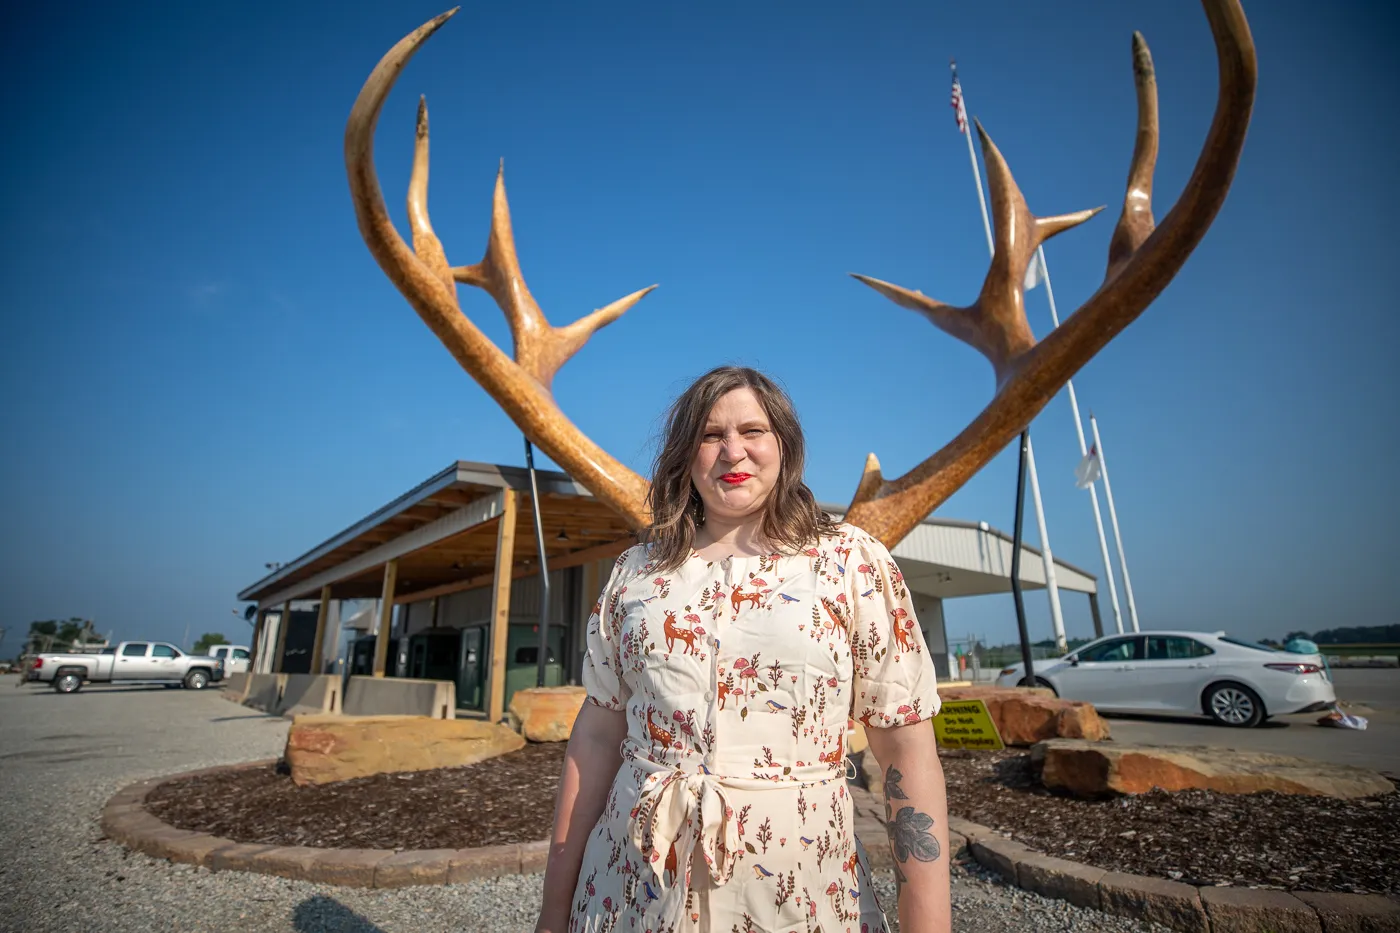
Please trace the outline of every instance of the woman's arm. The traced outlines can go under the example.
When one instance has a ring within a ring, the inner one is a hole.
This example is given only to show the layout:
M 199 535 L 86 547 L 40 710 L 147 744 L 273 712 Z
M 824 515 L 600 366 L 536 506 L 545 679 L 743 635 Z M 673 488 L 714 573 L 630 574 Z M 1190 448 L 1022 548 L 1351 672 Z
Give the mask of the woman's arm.
M 585 700 L 576 720 L 570 737 L 556 801 L 555 818 L 545 876 L 543 904 L 535 933 L 559 933 L 567 929 L 569 914 L 587 840 L 604 808 L 611 785 L 621 764 L 620 746 L 628 731 L 625 712 L 609 710 Z
M 913 725 L 866 729 L 869 745 L 883 769 L 887 830 L 894 857 L 898 891 L 898 915 L 903 933 L 951 933 L 951 916 L 946 787 L 933 729 L 927 720 Z

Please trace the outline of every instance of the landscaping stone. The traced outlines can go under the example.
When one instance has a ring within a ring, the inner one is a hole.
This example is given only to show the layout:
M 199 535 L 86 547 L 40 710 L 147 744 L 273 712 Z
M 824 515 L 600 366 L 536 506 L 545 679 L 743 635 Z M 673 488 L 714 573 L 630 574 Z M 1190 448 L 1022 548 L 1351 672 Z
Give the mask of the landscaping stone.
M 1012 840 L 992 834 L 987 834 L 970 842 L 970 848 L 975 859 L 984 866 L 998 873 L 1010 884 L 1019 885 L 1017 869 L 1018 864 L 1032 855 L 1031 851 L 1021 844 Z
M 285 757 L 296 785 L 323 784 L 383 773 L 419 771 L 463 766 L 522 748 L 525 739 L 506 727 L 479 720 L 451 720 L 412 716 L 351 717 L 334 715 L 296 716 L 288 734 Z
M 940 691 L 940 696 L 944 701 L 979 699 L 983 701 L 1004 743 L 1009 746 L 1031 746 L 1038 742 L 1059 737 L 1097 741 L 1110 738 L 1109 727 L 1092 705 L 1084 702 L 1059 699 L 1049 689 L 1041 688 L 961 687 Z
M 1315 910 L 1320 918 L 1324 933 L 1395 933 L 1400 930 L 1400 903 L 1382 896 L 1341 893 L 1297 892 L 1295 896 Z
M 520 872 L 525 873 L 542 872 L 546 869 L 550 847 L 550 841 L 535 841 L 537 842 L 521 843 L 519 847 L 520 853 Z
M 211 849 L 202 864 L 212 871 L 253 871 L 256 857 L 279 847 L 268 845 L 238 844 L 229 845 L 225 840 L 215 840 L 223 844 Z
M 529 688 L 515 691 L 508 710 L 521 724 L 520 730 L 525 739 L 534 742 L 554 742 L 567 741 L 586 694 L 585 687 L 559 687 Z
M 1223 749 L 1216 747 L 1164 747 L 1056 739 L 1035 744 L 1031 757 L 1045 787 L 1062 789 L 1081 797 L 1092 798 L 1120 794 L 1141 794 L 1156 788 L 1171 792 L 1194 788 L 1238 795 L 1272 790 L 1278 793 L 1353 798 L 1391 793 L 1393 784 L 1376 772 L 1353 766 L 1265 753 Z
M 1199 893 L 1210 920 L 1212 933 L 1256 933 L 1262 929 L 1274 933 L 1322 933 L 1322 926 L 1316 913 L 1304 902 L 1287 892 L 1228 887 L 1201 887 Z
M 343 849 L 339 850 L 323 850 L 315 862 L 313 880 L 320 882 L 353 887 L 373 887 L 377 866 L 394 854 L 388 851 L 364 849 Z
M 1045 896 L 1065 900 L 1077 906 L 1098 909 L 1101 901 L 1099 883 L 1106 874 L 1106 870 L 1054 857 L 1031 853 L 1019 861 L 1017 878 L 1019 886 Z
M 1210 927 L 1198 890 L 1191 885 L 1117 872 L 1107 872 L 1099 881 L 1100 909 L 1117 915 L 1154 922 L 1184 933 L 1208 933 Z
M 520 869 L 521 859 L 519 844 L 512 844 L 464 850 L 460 850 L 449 862 L 448 883 L 453 884 L 517 873 Z
M 311 876 L 311 870 L 323 850 L 307 847 L 280 846 L 264 850 L 252 856 L 247 870 L 254 872 L 273 875 L 294 880 L 308 880 Z
M 452 858 L 457 855 L 459 850 L 446 849 L 408 851 L 396 853 L 378 864 L 375 869 L 374 886 L 378 888 L 387 888 L 446 883 Z

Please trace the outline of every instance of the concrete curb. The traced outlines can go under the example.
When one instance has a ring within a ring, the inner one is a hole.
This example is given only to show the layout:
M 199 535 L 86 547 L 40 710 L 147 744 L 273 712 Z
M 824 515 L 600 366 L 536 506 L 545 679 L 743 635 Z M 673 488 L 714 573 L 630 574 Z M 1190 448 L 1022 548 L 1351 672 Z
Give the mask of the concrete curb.
M 1010 883 L 1038 894 L 1134 919 L 1146 919 L 1185 933 L 1393 933 L 1400 930 L 1400 901 L 1385 895 L 1297 892 L 1226 887 L 1201 887 L 1155 878 L 1105 870 L 1037 853 L 992 829 L 957 818 L 949 818 L 950 830 L 966 838 L 972 858 Z
M 968 855 L 1009 883 L 1041 895 L 1135 919 L 1147 919 L 1186 933 L 1400 933 L 1400 900 L 1383 895 L 1299 892 L 1197 886 L 1106 870 L 1038 853 L 990 828 L 955 817 L 949 817 L 949 859 Z M 388 888 L 459 883 L 484 878 L 544 871 L 550 845 L 545 841 L 464 849 L 411 850 L 331 849 L 245 844 L 207 834 L 177 829 L 150 814 L 143 805 L 148 794 L 161 784 L 194 776 L 269 766 L 279 759 L 265 760 L 198 770 L 137 782 L 118 791 L 104 807 L 100 823 L 107 838 L 148 855 L 220 871 L 246 871 L 326 884 L 371 888 Z M 892 867 L 879 800 L 864 793 L 853 795 L 854 828 L 872 870 Z
M 144 801 L 152 790 L 163 783 L 207 774 L 263 767 L 276 763 L 276 758 L 228 766 L 198 770 L 137 782 L 118 791 L 105 805 L 99 821 L 106 838 L 153 857 L 206 867 L 212 871 L 246 871 L 318 883 L 365 888 L 387 888 L 458 883 L 483 878 L 543 871 L 550 846 L 544 841 L 464 849 L 413 850 L 333 849 L 246 844 L 208 834 L 177 829 L 146 811 Z

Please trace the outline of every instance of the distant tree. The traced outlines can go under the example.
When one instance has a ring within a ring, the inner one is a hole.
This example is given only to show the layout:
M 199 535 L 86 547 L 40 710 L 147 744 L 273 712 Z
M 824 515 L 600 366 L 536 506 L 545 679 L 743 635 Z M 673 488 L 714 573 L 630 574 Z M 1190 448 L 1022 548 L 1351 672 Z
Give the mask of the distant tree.
M 1320 631 L 1311 639 L 1320 644 L 1351 644 L 1382 643 L 1387 644 L 1400 642 L 1400 625 L 1379 625 L 1379 626 L 1345 627 Z
M 58 626 L 58 622 L 54 620 L 47 620 L 45 621 L 35 621 L 30 623 L 29 632 L 30 636 L 56 636 Z
M 1283 642 L 1286 643 L 1295 639 L 1310 640 L 1314 640 L 1313 636 L 1304 631 L 1293 631 L 1286 634 L 1283 639 Z
M 193 649 L 193 653 L 197 655 L 203 655 L 213 646 L 217 645 L 230 644 L 227 639 L 222 633 L 204 633 L 195 643 Z

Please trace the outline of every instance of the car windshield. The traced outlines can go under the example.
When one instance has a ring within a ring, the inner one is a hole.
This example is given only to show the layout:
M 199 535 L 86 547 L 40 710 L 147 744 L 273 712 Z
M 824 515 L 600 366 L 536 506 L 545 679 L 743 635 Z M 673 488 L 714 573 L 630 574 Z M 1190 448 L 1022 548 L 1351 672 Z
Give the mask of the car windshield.
M 1265 652 L 1274 653 L 1278 653 L 1278 649 L 1254 642 L 1235 638 L 1228 636 L 1219 636 L 1219 640 L 1229 644 Z

